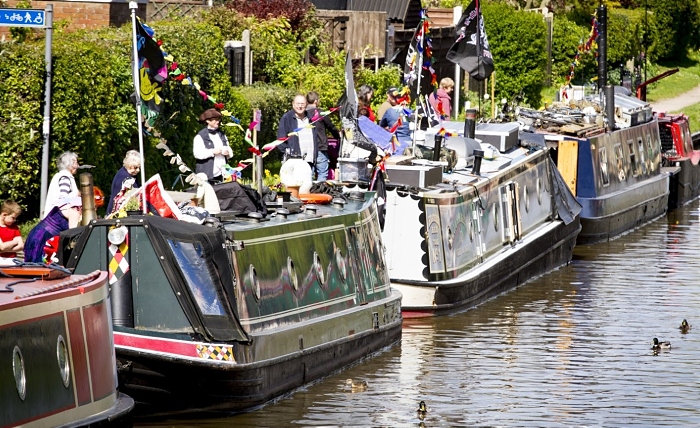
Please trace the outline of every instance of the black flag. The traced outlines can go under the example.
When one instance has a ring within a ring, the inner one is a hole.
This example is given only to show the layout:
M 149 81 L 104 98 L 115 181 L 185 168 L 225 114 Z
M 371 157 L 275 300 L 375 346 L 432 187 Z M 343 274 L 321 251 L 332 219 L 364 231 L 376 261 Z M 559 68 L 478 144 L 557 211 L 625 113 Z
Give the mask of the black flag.
M 346 55 L 345 72 L 345 79 L 346 89 L 339 99 L 338 104 L 340 107 L 340 117 L 355 121 L 357 116 L 358 102 L 354 84 L 352 62 L 349 51 Z
M 455 42 L 450 49 L 447 55 L 448 60 L 458 65 L 467 72 L 475 79 L 481 81 L 486 79 L 491 75 L 494 70 L 494 64 L 484 27 L 483 19 L 479 7 L 478 0 L 472 0 L 460 19 L 456 27 L 456 38 Z

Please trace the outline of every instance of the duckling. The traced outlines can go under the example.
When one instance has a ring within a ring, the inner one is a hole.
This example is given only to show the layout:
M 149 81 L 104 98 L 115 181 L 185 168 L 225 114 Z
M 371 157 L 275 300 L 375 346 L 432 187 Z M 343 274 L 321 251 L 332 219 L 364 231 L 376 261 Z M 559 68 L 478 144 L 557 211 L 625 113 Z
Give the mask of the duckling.
M 681 333 L 686 333 L 691 329 L 691 325 L 688 323 L 686 319 L 684 319 L 679 327 Z
M 367 390 L 368 386 L 368 385 L 367 381 L 363 380 L 358 380 L 356 381 L 352 379 L 347 379 L 345 383 L 346 387 L 350 388 L 352 392 L 361 392 Z
M 657 338 L 653 338 L 653 345 L 651 349 L 654 350 L 666 349 L 670 349 L 671 347 L 671 343 L 667 341 L 660 342 Z
M 417 417 L 421 420 L 423 420 L 426 416 L 428 412 L 428 409 L 426 404 L 425 401 L 420 401 L 419 406 L 416 412 L 417 412 Z

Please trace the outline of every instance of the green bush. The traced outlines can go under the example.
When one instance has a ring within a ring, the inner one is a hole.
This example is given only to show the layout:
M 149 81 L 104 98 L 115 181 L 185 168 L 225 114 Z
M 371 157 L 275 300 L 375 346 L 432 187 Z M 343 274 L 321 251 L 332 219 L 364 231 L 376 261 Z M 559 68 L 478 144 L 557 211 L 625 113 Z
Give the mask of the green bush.
M 545 79 L 546 51 L 546 28 L 541 15 L 519 11 L 503 3 L 489 3 L 482 5 L 482 12 L 492 54 L 494 59 L 496 78 L 496 98 L 511 98 L 522 91 L 527 103 L 535 107 L 539 107 L 541 103 L 541 90 Z

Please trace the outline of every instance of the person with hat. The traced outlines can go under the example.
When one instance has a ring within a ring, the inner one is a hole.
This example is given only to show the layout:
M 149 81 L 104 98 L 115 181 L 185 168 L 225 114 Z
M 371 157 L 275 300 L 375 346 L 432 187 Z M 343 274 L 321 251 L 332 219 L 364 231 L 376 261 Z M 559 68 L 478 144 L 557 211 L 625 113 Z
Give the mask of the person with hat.
M 391 105 L 392 106 L 385 111 L 379 124 L 383 128 L 390 132 L 394 133 L 399 142 L 408 144 L 412 142 L 411 130 L 409 125 L 410 117 L 405 113 L 403 105 L 398 103 L 397 97 L 398 92 L 395 88 L 391 88 L 387 96 Z
M 202 173 L 206 174 L 210 183 L 215 184 L 222 182 L 223 177 L 222 170 L 227 161 L 233 154 L 225 135 L 220 129 L 221 113 L 217 110 L 212 108 L 207 110 L 200 115 L 199 122 L 207 125 L 194 137 L 193 146 L 193 154 L 196 160 L 195 173 Z
M 78 160 L 78 156 L 75 152 L 66 151 L 60 155 L 56 160 L 58 171 L 53 177 L 48 188 L 45 204 L 42 216 L 43 219 L 58 203 L 59 199 L 66 197 L 70 197 L 74 196 L 79 197 L 80 193 L 75 181 L 74 176 L 79 166 Z
M 40 263 L 44 262 L 44 248 L 47 241 L 53 237 L 70 228 L 76 227 L 79 223 L 82 215 L 82 199 L 78 196 L 64 196 L 57 201 L 55 206 L 49 212 L 29 233 L 24 248 L 24 262 Z
M 387 90 L 387 99 L 382 103 L 378 109 L 377 114 L 377 120 L 381 121 L 381 120 L 388 109 L 396 105 L 396 98 L 395 94 L 398 92 L 398 88 L 392 87 Z

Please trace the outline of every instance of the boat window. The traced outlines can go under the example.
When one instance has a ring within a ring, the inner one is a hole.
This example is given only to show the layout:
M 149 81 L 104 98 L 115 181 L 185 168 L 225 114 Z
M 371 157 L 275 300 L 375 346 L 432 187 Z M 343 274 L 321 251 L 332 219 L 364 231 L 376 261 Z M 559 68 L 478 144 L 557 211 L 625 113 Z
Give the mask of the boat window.
M 691 154 L 693 150 L 693 146 L 692 139 L 690 132 L 689 127 L 687 122 L 685 122 L 681 124 L 681 131 L 682 137 L 686 152 L 687 156 Z
M 633 140 L 628 140 L 627 143 L 629 152 L 630 166 L 633 177 L 636 177 L 638 174 L 638 166 L 636 161 L 635 146 Z
M 626 181 L 626 174 L 624 166 L 624 160 L 622 146 L 620 143 L 616 144 L 613 147 L 619 182 L 620 181 Z
M 645 151 L 642 138 L 640 136 L 637 141 L 637 145 L 639 156 L 639 165 L 640 163 L 642 169 L 642 173 L 646 175 L 647 173 L 647 166 L 646 162 Z
M 605 147 L 601 147 L 599 150 L 599 161 L 600 165 L 601 177 L 603 187 L 609 186 L 609 173 L 608 166 L 607 151 Z
M 203 248 L 199 243 L 183 242 L 168 240 L 170 248 L 177 261 L 179 267 L 182 272 L 193 297 L 203 315 L 215 316 L 219 315 L 222 316 L 226 314 L 222 303 L 222 295 L 221 290 L 215 283 L 207 260 L 204 256 Z
M 650 165 L 649 167 L 650 171 L 651 172 L 652 172 L 656 169 L 655 164 L 654 148 L 653 148 L 652 144 L 651 135 L 647 135 L 647 152 Z

